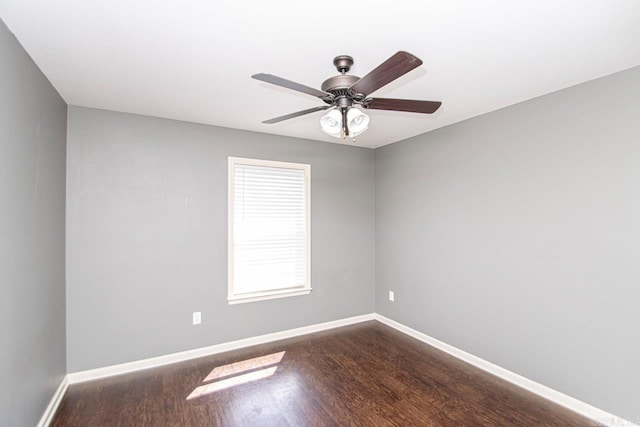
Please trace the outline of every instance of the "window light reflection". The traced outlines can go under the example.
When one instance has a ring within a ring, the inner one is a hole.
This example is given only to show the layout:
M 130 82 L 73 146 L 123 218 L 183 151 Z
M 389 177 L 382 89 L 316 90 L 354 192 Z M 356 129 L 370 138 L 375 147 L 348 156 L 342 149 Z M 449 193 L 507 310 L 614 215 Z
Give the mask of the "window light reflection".
M 238 374 L 252 370 L 262 368 L 280 363 L 285 353 L 283 350 L 283 352 L 275 353 L 268 355 L 254 358 L 233 363 L 217 367 L 216 366 L 202 382 L 207 382 L 229 376 Z
M 200 386 L 193 390 L 191 394 L 187 397 L 187 401 L 193 399 L 219 391 L 225 389 L 250 382 L 270 377 L 276 372 L 278 366 L 274 366 L 262 369 L 248 373 L 224 379 Z
M 239 385 L 270 377 L 275 374 L 277 367 L 284 357 L 285 351 L 271 354 L 216 367 L 212 370 L 202 382 L 204 384 L 197 387 L 187 396 L 187 400 L 191 400 L 197 398 L 222 390 Z

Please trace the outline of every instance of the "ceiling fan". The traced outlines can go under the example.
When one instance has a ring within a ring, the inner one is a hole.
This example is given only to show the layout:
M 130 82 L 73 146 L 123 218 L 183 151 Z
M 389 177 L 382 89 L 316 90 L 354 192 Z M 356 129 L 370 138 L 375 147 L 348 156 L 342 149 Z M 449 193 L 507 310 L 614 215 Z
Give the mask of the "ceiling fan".
M 323 101 L 326 105 L 319 106 L 263 121 L 266 124 L 272 124 L 318 111 L 330 109 L 328 113 L 321 118 L 321 126 L 323 131 L 335 137 L 346 139 L 346 137 L 359 135 L 368 128 L 369 117 L 354 106 L 359 106 L 366 109 L 389 110 L 429 114 L 433 113 L 441 106 L 441 102 L 435 101 L 382 98 L 370 98 L 370 94 L 422 64 L 422 60 L 407 52 L 399 51 L 363 77 L 346 74 L 353 64 L 353 57 L 346 55 L 341 55 L 334 58 L 333 64 L 341 74 L 330 78 L 323 82 L 320 90 L 309 87 L 274 75 L 261 73 L 250 76 L 255 79 L 314 96 Z

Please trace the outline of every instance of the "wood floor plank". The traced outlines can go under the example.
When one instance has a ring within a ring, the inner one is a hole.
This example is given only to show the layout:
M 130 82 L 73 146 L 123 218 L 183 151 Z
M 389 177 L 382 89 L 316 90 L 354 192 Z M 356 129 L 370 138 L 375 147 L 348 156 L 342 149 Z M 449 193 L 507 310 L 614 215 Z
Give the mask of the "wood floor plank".
M 345 426 L 593 426 L 592 421 L 463 362 L 451 356 L 377 322 L 363 323 L 101 380 L 71 385 L 61 403 L 52 423 L 52 427 L 79 426 Z

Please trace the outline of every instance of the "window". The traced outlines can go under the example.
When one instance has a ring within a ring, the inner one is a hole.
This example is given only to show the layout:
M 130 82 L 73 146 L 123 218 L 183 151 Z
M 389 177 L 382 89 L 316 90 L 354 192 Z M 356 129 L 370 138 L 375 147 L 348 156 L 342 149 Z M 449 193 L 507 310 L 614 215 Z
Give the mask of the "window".
M 229 235 L 228 300 L 229 304 L 290 296 L 307 294 L 311 291 L 310 276 L 310 165 L 229 157 Z

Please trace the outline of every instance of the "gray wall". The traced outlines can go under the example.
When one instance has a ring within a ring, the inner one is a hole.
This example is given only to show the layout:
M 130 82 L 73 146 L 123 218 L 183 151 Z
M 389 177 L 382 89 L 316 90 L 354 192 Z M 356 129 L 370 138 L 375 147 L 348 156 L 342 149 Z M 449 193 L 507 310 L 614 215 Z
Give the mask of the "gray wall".
M 22 48 L 4 24 L 0 21 L 0 132 L 0 375 L 2 382 L 0 392 L 0 426 L 29 426 L 37 423 L 66 372 L 65 334 L 65 174 L 66 104 Z
M 69 107 L 68 142 L 67 244 L 68 366 L 70 372 L 106 366 L 367 313 L 374 312 L 374 154 L 372 150 L 91 109 Z M 235 305 L 227 305 L 227 156 L 249 157 L 308 163 L 312 166 L 312 291 L 311 295 Z M 202 325 L 191 326 L 191 312 L 202 311 Z
M 639 417 L 640 396 L 640 210 L 640 68 L 636 68 L 561 91 L 376 150 L 376 282 L 377 312 L 527 377 L 616 414 Z M 388 302 L 388 290 L 395 290 L 395 303 Z

